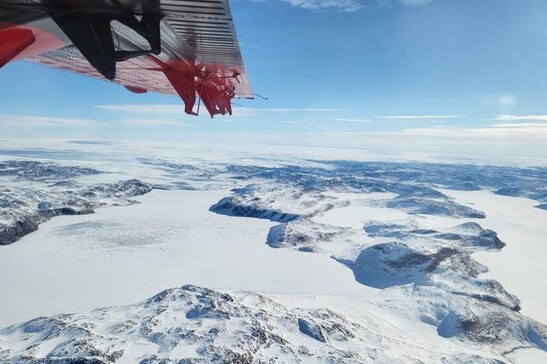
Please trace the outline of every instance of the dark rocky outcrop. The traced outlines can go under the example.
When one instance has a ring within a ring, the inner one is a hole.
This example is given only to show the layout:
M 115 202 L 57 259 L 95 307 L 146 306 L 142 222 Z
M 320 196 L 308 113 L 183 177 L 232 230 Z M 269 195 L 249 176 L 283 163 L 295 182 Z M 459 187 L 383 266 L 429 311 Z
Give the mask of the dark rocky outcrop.
M 136 179 L 111 183 L 104 183 L 92 185 L 84 185 L 74 181 L 70 183 L 55 183 L 44 186 L 24 187 L 17 189 L 0 189 L 0 201 L 4 201 L 0 207 L 0 245 L 7 245 L 15 242 L 24 236 L 37 230 L 39 225 L 56 216 L 67 215 L 80 215 L 93 213 L 95 209 L 107 205 L 126 205 L 136 203 L 132 198 L 146 194 L 152 190 L 151 186 Z M 50 165 L 45 173 L 41 171 L 40 175 L 47 175 L 49 179 L 56 175 L 52 170 L 55 165 Z M 31 167 L 26 165 L 25 173 L 30 174 L 26 169 Z M 66 177 L 66 172 L 61 176 Z
M 231 197 L 225 197 L 210 208 L 210 211 L 223 215 L 243 217 L 248 217 L 265 219 L 277 222 L 287 222 L 298 218 L 298 215 L 284 212 L 274 209 L 270 209 L 251 204 L 242 203 Z

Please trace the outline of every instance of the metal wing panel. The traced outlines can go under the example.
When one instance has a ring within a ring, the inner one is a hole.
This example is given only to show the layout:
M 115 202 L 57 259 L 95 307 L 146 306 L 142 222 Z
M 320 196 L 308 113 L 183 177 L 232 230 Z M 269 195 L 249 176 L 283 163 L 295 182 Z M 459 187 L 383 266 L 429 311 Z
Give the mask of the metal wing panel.
M 177 94 L 170 83 L 162 72 L 158 69 L 156 64 L 146 57 L 141 57 L 122 62 L 118 66 L 116 79 L 112 82 L 125 86 L 152 91 L 164 94 L 176 95 Z M 103 80 L 105 78 L 97 71 L 96 71 L 74 46 L 69 46 L 59 50 L 28 58 L 29 61 L 46 66 L 80 74 Z
M 115 82 L 131 88 L 148 90 L 168 94 L 177 93 L 159 65 L 164 64 L 180 70 L 205 67 L 211 74 L 209 84 L 221 83 L 231 85 L 234 89 L 235 97 L 244 98 L 252 98 L 252 92 L 245 71 L 228 2 L 227 0 L 206 0 L 202 1 L 182 0 L 160 0 L 160 8 L 165 17 L 161 20 L 161 36 L 162 50 L 160 54 L 139 57 L 118 63 Z M 84 74 L 96 78 L 104 79 L 87 61 L 74 45 L 70 45 L 60 49 L 27 58 L 29 61 L 47 66 Z M 120 48 L 134 50 L 143 50 L 149 47 L 144 39 L 126 26 L 114 20 L 112 24 L 116 46 Z
M 215 63 L 242 67 L 243 65 L 228 2 L 224 0 L 208 1 L 189 1 L 163 0 L 160 5 L 166 16 L 165 21 L 176 34 L 179 40 L 186 44 L 183 57 L 195 57 L 200 63 L 209 64 Z

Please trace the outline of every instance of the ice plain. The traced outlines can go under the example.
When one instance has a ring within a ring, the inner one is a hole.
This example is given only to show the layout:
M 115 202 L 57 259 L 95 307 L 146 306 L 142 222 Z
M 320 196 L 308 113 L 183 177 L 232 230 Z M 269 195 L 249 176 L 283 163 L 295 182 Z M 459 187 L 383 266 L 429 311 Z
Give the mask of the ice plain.
M 410 162 L 370 162 L 319 160 L 315 149 L 312 157 L 261 152 L 260 157 L 233 150 L 218 161 L 210 151 L 151 147 L 136 154 L 131 146 L 99 147 L 73 144 L 58 142 L 44 150 L 21 153 L 11 150 L 2 159 L 19 162 L 39 160 L 47 166 L 67 165 L 98 170 L 97 174 L 30 176 L 6 173 L 1 182 L 6 194 L 35 207 L 36 190 L 49 208 L 72 207 L 52 186 L 53 180 L 72 181 L 80 203 L 96 210 L 92 215 L 58 216 L 12 244 L 0 247 L 1 327 L 38 317 L 77 312 L 77 317 L 62 316 L 63 327 L 98 327 L 91 335 L 73 336 L 57 326 L 55 339 L 44 340 L 44 330 L 50 330 L 52 321 L 30 331 L 24 324 L 0 331 L 0 358 L 15 358 L 23 353 L 37 358 L 92 357 L 93 351 L 78 350 L 69 342 L 84 341 L 97 349 L 97 360 L 109 361 L 113 352 L 123 351 L 120 361 L 130 362 L 140 355 L 148 360 L 192 358 L 221 362 L 196 346 L 208 342 L 204 335 L 158 349 L 174 338 L 154 339 L 123 330 L 123 342 L 117 343 L 103 316 L 122 311 L 143 326 L 151 323 L 146 298 L 166 289 L 192 284 L 171 292 L 176 296 L 168 306 L 176 311 L 188 306 L 186 317 L 180 318 L 179 331 L 201 319 L 200 325 L 220 325 L 226 329 L 216 336 L 212 347 L 236 348 L 245 360 L 316 361 L 355 362 L 439 362 L 490 362 L 519 360 L 519 353 L 544 356 L 546 337 L 544 311 L 545 283 L 536 278 L 547 276 L 540 259 L 545 255 L 546 211 L 535 206 L 545 203 L 545 169 Z M 226 293 L 237 302 L 228 309 L 228 317 L 256 317 L 248 328 L 243 318 L 240 331 L 227 329 L 216 306 L 189 318 L 203 298 L 214 302 Z M 237 345 L 244 331 L 264 324 L 287 342 L 274 349 L 264 343 L 250 347 Z M 135 179 L 154 190 L 141 197 L 109 194 L 110 186 Z M 236 308 L 244 305 L 244 296 L 256 301 L 271 299 L 277 304 L 254 304 L 243 314 Z M 341 323 L 338 314 L 353 327 L 341 336 L 327 329 Z M 16 346 L 24 337 L 35 341 L 39 351 Z M 278 310 L 288 310 L 284 323 L 272 322 Z M 98 184 L 106 195 L 87 196 Z M 136 350 L 127 343 L 142 341 L 149 343 Z M 93 335 L 108 338 L 111 348 Z M 27 214 L 28 208 L 10 210 Z M 90 312 L 105 306 L 120 307 Z M 328 314 L 317 314 L 320 309 L 329 309 Z M 16 169 L 16 162 L 3 170 Z M 129 206 L 97 208 L 116 204 Z

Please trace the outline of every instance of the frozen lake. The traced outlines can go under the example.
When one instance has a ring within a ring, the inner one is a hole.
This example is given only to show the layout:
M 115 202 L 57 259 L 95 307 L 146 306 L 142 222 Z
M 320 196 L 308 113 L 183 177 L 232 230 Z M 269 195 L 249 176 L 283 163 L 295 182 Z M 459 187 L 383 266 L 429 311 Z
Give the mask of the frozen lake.
M 309 254 L 283 249 L 272 249 L 264 243 L 272 222 L 257 219 L 223 216 L 208 211 L 209 207 L 223 197 L 228 195 L 230 191 L 155 191 L 141 198 L 139 205 L 99 209 L 94 215 L 57 217 L 39 227 L 38 231 L 29 235 L 12 245 L 0 247 L 0 328 L 40 316 L 72 312 L 85 312 L 99 307 L 130 304 L 151 296 L 165 289 L 189 283 L 217 289 L 246 290 L 267 293 L 359 296 L 364 297 L 377 294 L 377 290 L 358 284 L 350 270 L 324 254 Z

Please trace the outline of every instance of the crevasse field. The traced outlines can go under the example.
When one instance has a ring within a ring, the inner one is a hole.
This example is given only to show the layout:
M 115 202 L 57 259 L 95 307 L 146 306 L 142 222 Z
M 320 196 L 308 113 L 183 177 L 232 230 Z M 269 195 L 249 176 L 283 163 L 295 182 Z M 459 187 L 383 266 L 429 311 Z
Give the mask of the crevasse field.
M 342 149 L 259 147 L 251 145 L 153 144 L 58 141 L 30 143 L 3 141 L 0 158 L 0 363 L 540 363 L 547 362 L 546 264 L 547 210 L 547 167 L 462 162 L 456 159 L 428 164 L 417 155 L 359 153 Z

